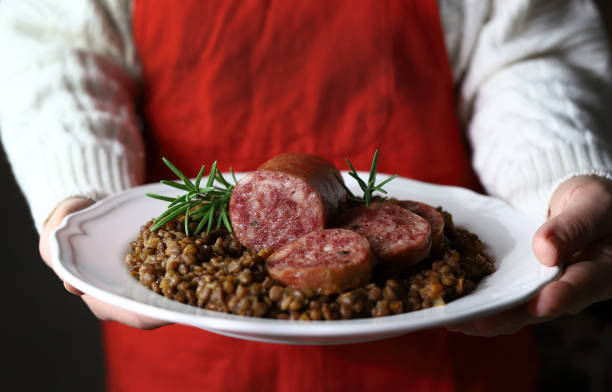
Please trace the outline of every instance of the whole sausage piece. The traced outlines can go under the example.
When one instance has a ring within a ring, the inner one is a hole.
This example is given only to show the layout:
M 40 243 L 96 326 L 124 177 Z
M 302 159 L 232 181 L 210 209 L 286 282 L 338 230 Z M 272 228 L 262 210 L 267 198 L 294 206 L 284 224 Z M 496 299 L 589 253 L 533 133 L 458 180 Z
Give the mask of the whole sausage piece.
M 229 214 L 232 226 L 239 241 L 248 248 L 257 251 L 267 248 L 276 249 L 287 243 L 313 231 L 324 229 L 330 218 L 346 200 L 347 194 L 332 172 L 339 173 L 332 163 L 318 156 L 305 154 L 281 154 L 264 163 L 254 172 L 245 177 L 236 185 L 230 200 Z
M 430 223 L 431 229 L 431 247 L 432 251 L 440 251 L 444 242 L 444 220 L 442 214 L 433 207 L 425 203 L 409 200 L 398 200 L 393 202 L 399 206 L 416 214 L 424 218 Z
M 359 207 L 348 210 L 342 214 L 339 220 L 341 227 L 354 231 L 366 237 L 379 261 L 383 265 L 398 267 L 404 267 L 418 263 L 429 255 L 431 244 L 431 230 L 429 222 L 421 217 L 392 203 L 386 202 L 373 203 L 368 207 Z
M 341 229 L 326 229 L 313 232 L 297 239 L 283 246 L 267 258 L 266 265 L 269 274 L 275 279 L 291 287 L 299 289 L 309 289 L 324 294 L 340 293 L 348 289 L 356 288 L 369 282 L 375 262 L 369 242 L 362 236 L 352 231 Z

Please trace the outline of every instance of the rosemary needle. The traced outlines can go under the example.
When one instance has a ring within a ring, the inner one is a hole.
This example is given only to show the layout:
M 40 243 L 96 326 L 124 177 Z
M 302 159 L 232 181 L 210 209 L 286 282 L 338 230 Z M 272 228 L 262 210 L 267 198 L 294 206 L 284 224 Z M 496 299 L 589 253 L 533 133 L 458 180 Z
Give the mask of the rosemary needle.
M 164 201 L 169 202 L 167 209 L 153 221 L 151 231 L 157 230 L 180 215 L 185 214 L 185 234 L 190 235 L 189 226 L 191 222 L 198 222 L 192 234 L 197 235 L 206 227 L 207 235 L 215 222 L 217 229 L 223 224 L 228 231 L 233 231 L 228 216 L 229 201 L 237 180 L 233 171 L 230 167 L 230 172 L 234 180 L 234 184 L 227 182 L 217 167 L 217 161 L 213 162 L 204 187 L 199 187 L 205 172 L 205 164 L 201 167 L 195 180 L 195 184 L 188 178 L 173 164 L 165 158 L 161 159 L 183 183 L 163 179 L 160 183 L 187 192 L 174 198 L 166 196 L 147 193 L 147 196 Z
M 364 204 L 365 204 L 368 208 L 372 200 L 372 194 L 376 191 L 386 194 L 388 193 L 381 187 L 383 186 L 398 176 L 396 173 L 378 184 L 375 184 L 377 172 L 376 174 L 379 152 L 376 150 L 373 158 L 367 183 L 362 179 L 359 176 L 357 172 L 348 158 L 345 159 L 347 164 L 350 168 L 349 175 L 356 180 L 363 192 L 363 197 L 358 197 L 354 195 L 335 171 L 332 171 L 343 188 L 347 191 L 350 200 Z

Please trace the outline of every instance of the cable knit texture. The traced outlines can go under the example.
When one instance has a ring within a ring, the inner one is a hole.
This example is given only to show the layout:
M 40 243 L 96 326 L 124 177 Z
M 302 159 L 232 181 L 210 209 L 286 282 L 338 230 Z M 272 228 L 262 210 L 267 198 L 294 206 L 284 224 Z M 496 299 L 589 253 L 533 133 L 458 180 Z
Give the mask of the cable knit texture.
M 605 35 L 595 8 L 589 1 L 579 0 L 462 0 L 439 0 L 441 15 L 449 57 L 458 90 L 458 106 L 473 149 L 473 163 L 487 191 L 532 216 L 544 216 L 551 193 L 560 182 L 579 174 L 594 174 L 612 178 L 612 154 L 609 111 L 604 106 L 610 90 L 610 64 Z M 0 121 L 2 140 L 16 177 L 30 205 L 36 226 L 40 230 L 46 217 L 61 200 L 76 195 L 97 199 L 141 183 L 144 178 L 144 148 L 135 111 L 138 88 L 139 66 L 131 34 L 131 2 L 127 0 L 5 0 L 0 3 Z
M 557 186 L 572 176 L 582 174 L 594 174 L 612 179 L 612 160 L 609 130 L 612 122 L 604 103 L 610 102 L 610 63 L 605 32 L 594 5 L 590 1 L 497 0 L 480 7 L 479 11 L 487 15 L 471 53 L 457 56 L 456 64 L 463 65 L 462 58 L 471 58 L 465 70 L 456 70 L 463 80 L 460 92 L 459 105 L 473 149 L 473 164 L 486 190 L 491 194 L 502 198 L 518 209 L 532 216 L 545 217 L 550 197 Z
M 0 85 L 0 127 L 3 143 L 17 180 L 30 205 L 36 226 L 40 230 L 45 219 L 60 201 L 72 196 L 83 196 L 97 200 L 107 195 L 141 183 L 144 177 L 144 149 L 134 108 L 138 70 L 130 32 L 129 2 L 123 1 L 109 1 L 105 3 L 93 1 L 25 1 L 17 0 L 0 3 Z

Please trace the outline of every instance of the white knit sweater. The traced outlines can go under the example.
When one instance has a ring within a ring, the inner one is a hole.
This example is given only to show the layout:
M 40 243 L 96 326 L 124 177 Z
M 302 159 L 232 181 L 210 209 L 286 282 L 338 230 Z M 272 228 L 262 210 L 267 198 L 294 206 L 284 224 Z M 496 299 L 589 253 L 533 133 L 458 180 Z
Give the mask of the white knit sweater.
M 605 107 L 611 84 L 610 61 L 604 30 L 594 5 L 585 0 L 439 0 L 447 47 L 458 92 L 458 107 L 473 150 L 473 164 L 487 192 L 503 199 L 528 215 L 544 216 L 551 193 L 560 182 L 575 174 L 597 174 L 612 178 L 611 110 Z M 3 144 L 19 184 L 27 199 L 38 230 L 59 201 L 77 195 L 97 199 L 141 183 L 144 178 L 144 148 L 134 104 L 139 85 L 139 65 L 131 33 L 131 1 L 125 0 L 0 0 L 0 128 Z

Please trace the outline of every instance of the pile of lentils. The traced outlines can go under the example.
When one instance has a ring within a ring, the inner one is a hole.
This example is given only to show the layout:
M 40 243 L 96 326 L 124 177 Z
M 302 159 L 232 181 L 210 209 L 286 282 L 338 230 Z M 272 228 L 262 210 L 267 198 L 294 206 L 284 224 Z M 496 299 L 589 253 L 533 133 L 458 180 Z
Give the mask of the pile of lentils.
M 132 276 L 149 289 L 170 299 L 209 310 L 232 313 L 237 315 L 294 320 L 328 320 L 377 317 L 403 313 L 445 304 L 452 300 L 469 294 L 480 280 L 495 271 L 493 259 L 486 254 L 482 242 L 472 233 L 454 226 L 450 214 L 440 209 L 445 221 L 445 243 L 442 250 L 408 270 L 396 271 L 376 267 L 371 282 L 361 287 L 340 294 L 321 295 L 311 290 L 301 290 L 288 287 L 270 277 L 265 270 L 265 261 L 270 252 L 265 250 L 257 253 L 248 250 L 239 243 L 233 233 L 220 229 L 194 236 L 185 236 L 183 215 L 156 231 L 150 232 L 151 221 L 141 227 L 137 240 L 131 243 L 125 261 Z

